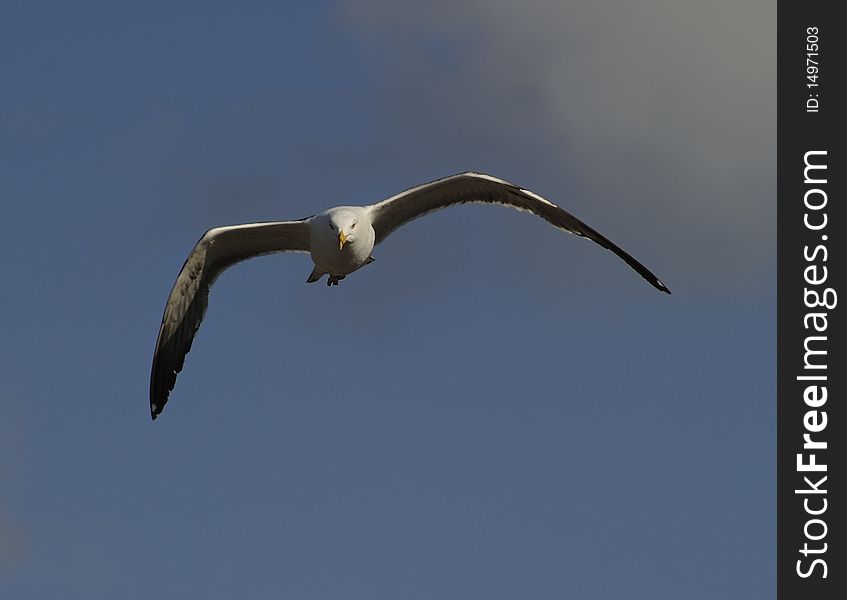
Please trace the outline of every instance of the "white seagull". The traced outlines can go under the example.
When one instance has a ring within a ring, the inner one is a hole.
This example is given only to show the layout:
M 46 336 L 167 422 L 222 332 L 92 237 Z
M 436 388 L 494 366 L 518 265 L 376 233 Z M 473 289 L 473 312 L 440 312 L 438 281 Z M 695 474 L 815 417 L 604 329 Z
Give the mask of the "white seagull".
M 538 195 L 501 179 L 478 173 L 466 172 L 414 187 L 378 203 L 365 206 L 338 206 L 302 220 L 254 223 L 219 227 L 208 230 L 196 244 L 183 265 L 167 301 L 153 359 L 150 387 L 150 410 L 154 420 L 163 410 L 206 311 L 210 286 L 223 271 L 238 262 L 261 255 L 283 252 L 309 252 L 315 265 L 306 282 L 313 283 L 328 274 L 327 286 L 336 285 L 348 275 L 373 261 L 372 250 L 395 230 L 408 222 L 439 209 L 466 203 L 498 204 L 533 213 L 559 229 L 591 240 L 616 254 L 653 286 L 666 293 L 671 292 L 659 279 L 633 257 L 602 235 L 569 213 Z

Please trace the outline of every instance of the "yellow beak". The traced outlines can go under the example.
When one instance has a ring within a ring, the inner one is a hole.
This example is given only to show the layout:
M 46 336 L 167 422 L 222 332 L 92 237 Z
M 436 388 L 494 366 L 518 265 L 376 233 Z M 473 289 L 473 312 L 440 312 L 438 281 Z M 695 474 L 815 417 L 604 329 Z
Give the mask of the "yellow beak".
M 347 239 L 346 235 L 343 231 L 339 231 L 338 237 L 339 241 L 339 250 L 343 249 L 343 247 Z

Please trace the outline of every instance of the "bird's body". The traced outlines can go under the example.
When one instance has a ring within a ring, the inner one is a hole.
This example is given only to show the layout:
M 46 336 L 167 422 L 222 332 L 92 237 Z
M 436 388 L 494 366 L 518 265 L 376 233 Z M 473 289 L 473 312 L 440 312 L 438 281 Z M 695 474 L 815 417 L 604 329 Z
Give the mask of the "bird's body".
M 312 283 L 327 275 L 327 285 L 337 285 L 340 280 L 373 261 L 372 249 L 394 231 L 410 221 L 439 209 L 466 203 L 498 204 L 535 214 L 559 229 L 590 239 L 616 254 L 658 290 L 670 293 L 667 287 L 637 260 L 599 233 L 569 213 L 534 193 L 494 177 L 477 173 L 463 173 L 411 188 L 384 201 L 366 206 L 339 206 L 301 220 L 244 224 L 213 228 L 203 235 L 187 258 L 167 301 L 154 355 L 150 389 L 151 414 L 154 419 L 162 411 L 205 313 L 210 286 L 224 270 L 236 263 L 260 255 L 283 252 L 310 252 L 314 267 L 306 282 Z
M 370 221 L 368 207 L 345 206 L 330 209 L 309 219 L 311 245 L 309 250 L 316 269 L 307 281 L 312 282 L 324 274 L 328 274 L 332 282 L 355 271 L 368 263 L 375 243 L 375 233 Z M 344 235 L 344 244 L 340 243 L 339 235 Z

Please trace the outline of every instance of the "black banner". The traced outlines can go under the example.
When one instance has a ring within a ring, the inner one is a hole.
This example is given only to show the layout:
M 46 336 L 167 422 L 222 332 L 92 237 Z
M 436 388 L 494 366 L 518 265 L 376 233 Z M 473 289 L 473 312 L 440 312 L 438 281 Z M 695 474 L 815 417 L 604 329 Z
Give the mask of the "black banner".
M 847 376 L 844 347 L 847 337 L 840 303 L 844 287 L 845 260 L 843 238 L 847 233 L 844 136 L 840 116 L 847 108 L 844 87 L 847 71 L 844 55 L 847 24 L 836 17 L 837 2 L 783 1 L 778 4 L 778 387 L 777 561 L 779 599 L 842 599 L 847 589 L 847 559 L 845 527 L 847 476 L 844 465 Z

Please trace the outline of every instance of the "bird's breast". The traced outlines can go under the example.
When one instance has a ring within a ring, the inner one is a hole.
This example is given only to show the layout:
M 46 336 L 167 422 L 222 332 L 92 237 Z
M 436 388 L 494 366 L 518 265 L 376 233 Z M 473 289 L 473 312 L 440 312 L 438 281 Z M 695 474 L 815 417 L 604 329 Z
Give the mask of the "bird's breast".
M 350 239 L 340 250 L 337 238 L 327 238 L 323 237 L 319 240 L 313 240 L 311 251 L 313 261 L 316 265 L 333 274 L 340 275 L 346 275 L 360 268 L 367 260 L 373 248 L 373 241 L 366 237 L 357 237 Z

